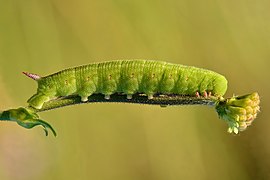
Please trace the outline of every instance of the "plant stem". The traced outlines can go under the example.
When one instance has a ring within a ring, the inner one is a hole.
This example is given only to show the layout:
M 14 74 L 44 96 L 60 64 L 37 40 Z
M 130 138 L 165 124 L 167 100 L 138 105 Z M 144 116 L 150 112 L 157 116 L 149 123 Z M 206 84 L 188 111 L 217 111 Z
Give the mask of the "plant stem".
M 169 106 L 186 105 L 203 105 L 214 106 L 218 100 L 218 98 L 216 97 L 207 97 L 209 98 L 201 97 L 180 96 L 174 95 L 169 95 L 171 96 L 164 95 L 158 96 L 154 96 L 153 99 L 148 99 L 146 95 L 137 94 L 133 94 L 132 99 L 128 99 L 127 100 L 126 95 L 114 94 L 110 96 L 110 99 L 105 99 L 103 94 L 94 94 L 88 97 L 88 101 L 84 102 L 82 102 L 79 96 L 70 96 L 60 99 L 52 100 L 48 102 L 43 105 L 42 109 L 35 109 L 31 107 L 27 107 L 30 109 L 35 112 L 39 112 L 46 111 L 62 107 L 79 104 L 92 103 L 97 103 L 101 102 L 106 103 L 125 103 L 142 104 L 155 105 L 159 105 L 163 107 Z
M 237 134 L 238 132 L 246 129 L 254 120 L 257 116 L 257 114 L 260 110 L 259 104 L 260 102 L 260 98 L 257 92 L 252 93 L 241 96 L 234 96 L 230 98 L 216 97 L 213 96 L 209 97 L 196 97 L 173 95 L 158 95 L 149 100 L 146 95 L 138 94 L 134 94 L 132 99 L 127 99 L 126 95 L 116 94 L 111 95 L 109 99 L 105 99 L 103 94 L 95 94 L 90 96 L 87 102 L 82 102 L 80 96 L 70 96 L 49 101 L 43 105 L 42 109 L 36 109 L 30 106 L 28 107 L 20 107 L 16 109 L 11 109 L 4 111 L 0 112 L 0 120 L 15 121 L 21 126 L 25 128 L 30 129 L 38 125 L 42 126 L 44 130 L 46 135 L 48 135 L 48 130 L 51 130 L 56 137 L 56 132 L 50 124 L 41 119 L 37 113 L 39 112 L 51 110 L 62 107 L 79 104 L 104 102 L 109 103 L 107 102 L 124 103 L 144 104 L 155 105 L 160 105 L 161 107 L 183 105 L 206 105 L 215 107 L 219 117 L 227 123 L 229 127 L 227 132 Z

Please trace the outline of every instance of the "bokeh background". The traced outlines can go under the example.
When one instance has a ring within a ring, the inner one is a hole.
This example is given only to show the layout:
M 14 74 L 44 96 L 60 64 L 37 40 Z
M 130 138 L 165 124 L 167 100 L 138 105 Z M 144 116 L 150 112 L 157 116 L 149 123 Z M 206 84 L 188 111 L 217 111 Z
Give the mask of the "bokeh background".
M 69 107 L 41 113 L 41 117 L 53 125 L 58 133 L 58 137 L 45 137 L 40 127 L 28 130 L 10 122 L 0 122 L 0 180 L 86 179 L 103 180 L 168 180 L 191 179 L 270 179 L 269 104 L 270 17 L 270 1 L 224 0 L 140 0 L 134 1 L 120 0 L 0 0 L 0 110 L 26 105 L 26 101 L 36 90 L 36 83 L 20 73 L 26 71 L 46 75 L 68 67 L 106 60 L 139 58 L 160 60 L 205 68 L 219 72 L 227 77 L 229 84 L 228 90 L 225 96 L 240 95 L 257 91 L 261 96 L 261 112 L 250 128 L 239 135 L 231 135 L 226 132 L 227 125 L 219 119 L 213 108 L 200 106 L 177 107 L 161 108 L 157 106 L 120 104 L 92 104 Z

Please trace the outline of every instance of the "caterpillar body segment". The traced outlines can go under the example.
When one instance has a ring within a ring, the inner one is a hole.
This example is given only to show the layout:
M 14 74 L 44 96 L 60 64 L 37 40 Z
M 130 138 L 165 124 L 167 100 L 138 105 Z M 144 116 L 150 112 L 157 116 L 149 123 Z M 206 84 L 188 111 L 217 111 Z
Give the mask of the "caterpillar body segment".
M 89 96 L 95 93 L 102 93 L 106 99 L 109 99 L 111 94 L 118 93 L 123 93 L 127 95 L 127 99 L 131 99 L 134 93 L 142 93 L 147 95 L 150 100 L 154 94 L 171 94 L 192 96 L 196 97 L 198 93 L 202 95 L 206 93 L 216 96 L 222 96 L 225 94 L 227 87 L 227 81 L 225 77 L 219 74 L 209 70 L 188 66 L 181 65 L 158 61 L 140 60 L 119 60 L 117 61 L 113 61 L 90 64 L 67 69 L 47 76 L 35 79 L 38 83 L 37 93 L 28 100 L 29 105 L 38 109 L 42 108 L 43 104 L 46 102 L 59 97 L 71 95 L 79 95 L 82 101 L 87 101 Z

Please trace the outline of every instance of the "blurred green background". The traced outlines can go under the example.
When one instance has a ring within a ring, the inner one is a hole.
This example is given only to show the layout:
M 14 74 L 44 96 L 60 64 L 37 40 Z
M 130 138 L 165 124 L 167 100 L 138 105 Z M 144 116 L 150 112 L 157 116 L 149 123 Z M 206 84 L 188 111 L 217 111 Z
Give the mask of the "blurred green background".
M 168 180 L 193 179 L 270 179 L 270 139 L 269 103 L 270 99 L 269 95 L 270 25 L 270 1 L 263 0 L 255 1 L 240 0 L 236 1 L 229 0 L 140 0 L 134 1 L 118 0 L 0 0 L 0 110 L 26 105 L 26 101 L 36 90 L 36 83 L 22 75 L 21 71 L 26 71 L 46 75 L 68 67 L 106 60 L 139 58 L 161 60 L 206 68 L 219 72 L 227 77 L 229 84 L 228 90 L 225 96 L 240 95 L 257 91 L 261 96 L 262 111 L 249 129 L 237 136 L 226 133 L 227 125 L 219 119 L 213 108 L 197 106 L 160 108 L 156 106 L 121 104 L 91 104 L 64 108 L 39 114 L 54 126 L 58 133 L 58 137 L 45 137 L 40 127 L 29 130 L 19 127 L 16 123 L 0 122 L 0 180 L 86 179 L 101 180 Z

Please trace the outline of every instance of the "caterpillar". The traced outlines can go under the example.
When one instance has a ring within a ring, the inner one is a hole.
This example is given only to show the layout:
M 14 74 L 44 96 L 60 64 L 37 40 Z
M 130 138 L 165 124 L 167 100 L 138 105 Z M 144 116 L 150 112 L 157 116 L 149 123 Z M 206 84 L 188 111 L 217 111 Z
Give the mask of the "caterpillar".
M 224 95 L 227 89 L 227 81 L 225 77 L 213 71 L 195 67 L 169 63 L 160 61 L 140 60 L 117 60 L 115 61 L 110 61 L 90 64 L 66 69 L 44 77 L 35 74 L 24 72 L 23 73 L 29 77 L 37 81 L 38 85 L 37 92 L 27 101 L 32 108 L 41 109 L 44 103 L 56 98 L 72 95 L 76 95 L 80 96 L 83 102 L 88 101 L 88 97 L 93 94 L 100 93 L 104 94 L 104 99 L 110 99 L 110 95 L 117 93 L 122 93 L 127 95 L 127 99 L 132 99 L 132 95 L 135 93 L 147 94 L 148 99 L 152 99 L 154 95 L 158 94 L 171 95 L 183 95 L 199 97 L 200 95 L 207 96 L 214 96 L 218 97 Z

